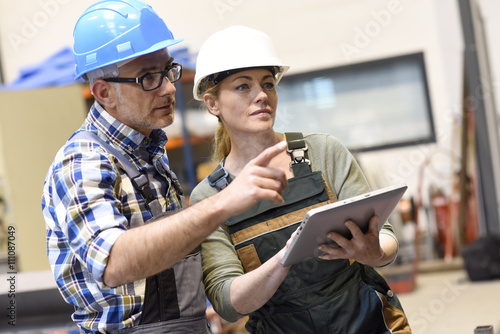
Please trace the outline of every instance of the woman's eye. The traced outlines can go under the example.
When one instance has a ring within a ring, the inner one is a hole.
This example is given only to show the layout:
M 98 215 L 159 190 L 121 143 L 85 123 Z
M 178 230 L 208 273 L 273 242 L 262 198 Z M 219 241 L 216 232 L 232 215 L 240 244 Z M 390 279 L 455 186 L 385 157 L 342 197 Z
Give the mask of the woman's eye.
M 275 87 L 274 82 L 268 82 L 270 83 L 265 83 L 264 86 L 265 89 L 273 89 Z
M 237 86 L 236 85 L 236 90 L 244 90 L 248 88 L 248 85 L 246 84 L 242 84 Z

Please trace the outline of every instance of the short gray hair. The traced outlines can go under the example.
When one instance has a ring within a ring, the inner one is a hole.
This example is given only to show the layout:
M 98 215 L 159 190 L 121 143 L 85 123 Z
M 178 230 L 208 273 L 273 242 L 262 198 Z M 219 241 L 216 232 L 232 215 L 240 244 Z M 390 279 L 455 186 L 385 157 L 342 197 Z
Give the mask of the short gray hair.
M 92 92 L 92 87 L 95 81 L 101 79 L 113 77 L 117 77 L 119 74 L 119 67 L 123 66 L 136 58 L 132 58 L 123 61 L 105 66 L 88 72 L 83 76 L 86 81 L 88 81 L 91 90 Z
M 97 80 L 111 77 L 115 77 L 119 75 L 119 69 L 117 64 L 112 64 L 101 68 L 96 69 L 86 73 L 84 77 L 88 82 L 91 90 L 94 83 Z

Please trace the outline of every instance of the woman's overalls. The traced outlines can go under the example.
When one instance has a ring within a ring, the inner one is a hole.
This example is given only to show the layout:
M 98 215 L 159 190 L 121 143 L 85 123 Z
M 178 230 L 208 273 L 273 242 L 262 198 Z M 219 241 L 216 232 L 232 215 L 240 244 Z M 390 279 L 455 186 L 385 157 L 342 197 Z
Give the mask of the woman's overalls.
M 382 277 L 372 268 L 350 260 L 342 260 L 328 261 L 314 258 L 292 266 L 287 276 L 271 299 L 260 309 L 250 314 L 246 327 L 252 333 L 348 333 L 352 334 L 369 333 L 411 333 L 406 317 L 398 300 Z M 285 204 L 274 205 L 269 201 L 262 201 L 247 211 L 226 221 L 224 225 L 230 236 L 246 273 L 255 269 L 272 257 L 285 246 L 288 239 L 298 226 L 308 210 L 336 201 L 320 171 L 312 172 L 307 157 L 305 141 L 300 133 L 287 133 L 288 150 L 292 158 L 291 164 L 294 174 L 283 194 Z M 208 178 L 213 187 L 223 188 L 225 183 L 219 178 L 228 172 L 220 172 L 221 166 Z
M 204 291 L 201 260 L 200 246 L 172 267 L 146 279 L 145 295 L 141 315 L 137 326 L 112 332 L 119 334 L 159 334 L 163 333 L 176 334 L 209 334 L 208 320 L 206 316 L 206 296 Z M 158 200 L 153 194 L 147 176 L 139 171 L 126 157 L 96 135 L 88 131 L 82 131 L 73 138 L 84 138 L 98 143 L 107 151 L 117 158 L 121 163 L 136 189 L 144 198 L 153 217 L 147 223 L 167 216 L 176 212 L 163 212 Z M 174 188 L 183 209 L 187 206 L 181 187 L 177 178 L 164 161 L 160 159 L 162 167 Z

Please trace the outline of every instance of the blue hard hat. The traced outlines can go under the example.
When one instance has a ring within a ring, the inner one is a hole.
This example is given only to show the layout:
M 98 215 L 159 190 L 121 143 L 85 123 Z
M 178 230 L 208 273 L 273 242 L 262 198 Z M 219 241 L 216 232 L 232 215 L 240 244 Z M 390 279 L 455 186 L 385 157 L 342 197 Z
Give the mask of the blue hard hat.
M 78 20 L 74 29 L 74 44 L 73 51 L 75 59 L 75 65 L 76 79 L 89 72 L 99 68 L 160 50 L 178 43 L 184 39 L 175 39 L 165 23 L 152 8 L 151 6 L 140 0 L 107 0 L 97 2 L 89 7 Z

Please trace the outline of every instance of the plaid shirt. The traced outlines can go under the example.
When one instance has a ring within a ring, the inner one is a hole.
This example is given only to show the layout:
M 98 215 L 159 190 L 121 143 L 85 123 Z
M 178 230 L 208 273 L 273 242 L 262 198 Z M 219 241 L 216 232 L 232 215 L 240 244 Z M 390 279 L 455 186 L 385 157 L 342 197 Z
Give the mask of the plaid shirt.
M 144 300 L 145 279 L 114 288 L 107 287 L 103 281 L 103 275 L 111 248 L 119 236 L 128 229 L 143 225 L 152 217 L 146 206 L 144 198 L 136 191 L 117 159 L 105 151 L 97 144 L 82 140 L 68 142 L 57 154 L 46 176 L 42 198 L 42 207 L 46 225 L 46 237 L 49 261 L 60 292 L 66 301 L 75 306 L 73 321 L 89 333 L 111 331 L 132 326 L 137 323 Z M 162 206 L 168 210 L 176 210 L 179 206 L 178 198 L 161 163 L 160 158 L 168 165 L 168 160 L 164 148 L 167 138 L 163 130 L 154 130 L 149 138 L 116 120 L 95 103 L 80 130 L 97 132 L 99 136 L 109 142 L 132 161 L 135 166 L 147 174 L 154 193 Z

